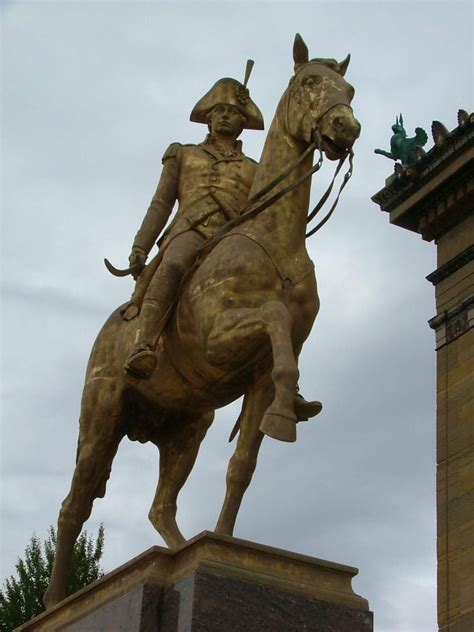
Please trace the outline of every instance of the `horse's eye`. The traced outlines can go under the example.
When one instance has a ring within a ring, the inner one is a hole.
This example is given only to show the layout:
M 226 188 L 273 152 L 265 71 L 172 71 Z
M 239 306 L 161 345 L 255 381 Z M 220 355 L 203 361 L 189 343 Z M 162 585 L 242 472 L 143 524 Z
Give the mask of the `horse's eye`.
M 314 89 L 317 85 L 321 83 L 322 79 L 322 78 L 318 76 L 313 76 L 315 77 L 309 77 L 306 81 L 304 86 L 310 89 Z

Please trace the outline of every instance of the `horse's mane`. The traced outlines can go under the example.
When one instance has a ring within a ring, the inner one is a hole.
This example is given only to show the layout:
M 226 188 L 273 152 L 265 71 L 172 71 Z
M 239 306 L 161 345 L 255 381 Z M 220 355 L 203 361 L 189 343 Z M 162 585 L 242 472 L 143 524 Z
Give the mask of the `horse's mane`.
M 346 69 L 350 59 L 350 55 L 348 55 L 346 59 L 342 62 L 338 62 L 335 58 L 314 58 L 306 62 L 300 63 L 295 64 L 295 72 L 294 76 L 290 80 L 290 84 L 302 68 L 306 67 L 311 64 L 319 64 L 327 67 L 333 70 L 339 74 L 344 76 Z
M 308 61 L 308 63 L 313 63 L 311 62 L 319 63 L 323 65 L 327 66 L 337 71 L 340 67 L 340 64 L 336 59 L 332 58 L 314 58 Z

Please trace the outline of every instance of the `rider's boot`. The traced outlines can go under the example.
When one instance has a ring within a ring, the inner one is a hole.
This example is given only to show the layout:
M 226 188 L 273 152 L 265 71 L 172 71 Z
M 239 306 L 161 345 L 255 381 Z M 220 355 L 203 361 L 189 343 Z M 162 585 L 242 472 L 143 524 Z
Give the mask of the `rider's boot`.
M 294 404 L 294 410 L 297 418 L 297 422 L 306 421 L 320 413 L 322 409 L 322 404 L 318 401 L 307 401 L 298 391 L 295 393 Z M 229 438 L 229 442 L 232 441 L 239 431 L 240 428 L 241 414 L 237 420 L 232 431 Z
M 295 415 L 296 415 L 298 421 L 306 421 L 320 413 L 322 409 L 322 403 L 316 400 L 312 401 L 308 401 L 304 399 L 304 398 L 298 391 L 295 395 L 294 404 Z
M 124 366 L 125 371 L 131 375 L 138 378 L 145 379 L 149 378 L 155 369 L 157 362 L 157 357 L 155 351 L 156 343 L 161 333 L 163 326 L 158 330 L 157 323 L 163 320 L 163 315 L 159 305 L 145 301 L 142 307 L 140 317 L 140 328 L 137 332 L 137 339 L 131 354 L 128 358 Z
M 176 298 L 176 293 L 185 270 L 185 265 L 179 265 L 180 261 L 168 256 L 169 261 L 163 259 L 149 286 L 140 311 L 136 341 L 131 353 L 124 366 L 125 371 L 135 377 L 143 379 L 149 378 L 155 369 L 157 362 L 155 351 L 157 342 L 167 322 L 171 308 Z

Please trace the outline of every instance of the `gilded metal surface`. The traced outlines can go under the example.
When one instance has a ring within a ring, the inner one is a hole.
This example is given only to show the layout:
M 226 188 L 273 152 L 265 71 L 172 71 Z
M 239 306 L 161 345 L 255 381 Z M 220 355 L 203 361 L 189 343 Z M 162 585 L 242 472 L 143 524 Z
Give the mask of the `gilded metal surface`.
M 58 544 L 52 577 L 44 602 L 49 606 L 63 598 L 64 579 L 73 544 L 90 512 L 95 498 L 103 496 L 116 450 L 124 434 L 135 440 L 154 442 L 160 449 L 160 479 L 149 517 L 170 548 L 179 547 L 185 541 L 175 521 L 177 496 L 193 467 L 201 442 L 214 417 L 214 410 L 245 394 L 237 448 L 229 464 L 225 499 L 215 532 L 232 535 L 242 497 L 251 480 L 264 433 L 288 442 L 296 438 L 295 394 L 298 376 L 297 358 L 311 329 L 319 307 L 314 268 L 304 244 L 310 193 L 309 179 L 262 212 L 229 232 L 207 256 L 183 285 L 180 302 L 174 309 L 156 349 L 157 366 L 146 381 L 129 375 L 122 370 L 142 327 L 143 313 L 126 322 L 118 308 L 104 325 L 94 345 L 89 362 L 82 401 L 78 455 L 70 493 L 62 505 L 58 523 Z M 329 159 L 336 160 L 348 153 L 361 129 L 349 106 L 355 90 L 343 79 L 349 61 L 309 60 L 307 47 L 298 35 L 294 47 L 295 73 L 278 106 L 248 195 L 253 196 L 299 158 L 314 138 Z M 246 179 L 244 163 L 239 153 L 218 167 L 225 179 L 241 164 L 242 180 Z M 291 173 L 284 184 L 295 181 L 312 167 L 312 152 Z M 164 165 L 181 151 L 181 160 L 186 160 L 187 148 L 172 147 Z M 205 146 L 188 150 L 198 161 L 207 159 Z M 209 159 L 209 175 L 212 179 L 214 161 Z M 146 229 L 142 249 L 148 248 Z M 190 209 L 195 207 L 190 191 Z M 203 186 L 197 177 L 197 189 Z

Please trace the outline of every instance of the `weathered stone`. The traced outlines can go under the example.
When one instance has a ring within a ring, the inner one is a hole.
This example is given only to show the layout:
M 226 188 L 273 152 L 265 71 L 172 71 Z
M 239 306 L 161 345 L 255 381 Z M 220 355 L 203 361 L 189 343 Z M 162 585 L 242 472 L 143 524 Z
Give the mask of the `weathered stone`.
M 358 572 L 355 568 L 229 537 L 204 532 L 173 552 L 161 547 L 154 547 L 19 628 L 17 632 L 170 632 L 219 632 L 223 631 L 288 632 L 304 630 L 318 632 L 372 632 L 372 616 L 366 600 L 353 592 L 351 581 Z
M 372 612 L 316 599 L 273 586 L 263 585 L 206 572 L 195 571 L 175 584 L 167 595 L 173 601 L 174 619 L 167 614 L 162 622 L 161 632 L 219 632 L 226 630 L 237 632 L 301 632 L 302 630 L 318 632 L 372 632 Z M 174 606 L 177 593 L 179 597 L 179 607 Z

